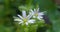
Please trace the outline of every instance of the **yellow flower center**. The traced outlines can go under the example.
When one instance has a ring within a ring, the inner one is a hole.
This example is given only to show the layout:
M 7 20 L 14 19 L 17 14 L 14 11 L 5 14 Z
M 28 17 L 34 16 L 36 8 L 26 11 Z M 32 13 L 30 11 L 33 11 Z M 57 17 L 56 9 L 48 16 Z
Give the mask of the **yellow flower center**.
M 36 13 L 35 16 L 38 16 L 38 13 Z
M 24 21 L 25 24 L 27 22 L 27 18 L 24 18 L 23 22 Z

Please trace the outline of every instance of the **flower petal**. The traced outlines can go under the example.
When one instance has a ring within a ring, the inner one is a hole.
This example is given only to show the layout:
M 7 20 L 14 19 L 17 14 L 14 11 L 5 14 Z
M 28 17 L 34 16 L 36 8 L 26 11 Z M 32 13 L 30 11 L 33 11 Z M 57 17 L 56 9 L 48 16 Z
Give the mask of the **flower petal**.
M 20 22 L 19 23 L 19 24 L 23 24 L 23 21 L 22 21 Z
M 36 18 L 36 16 L 33 16 L 33 18 Z
M 31 11 L 29 14 L 34 14 L 35 13 L 31 8 L 30 12 Z
M 34 15 L 32 14 L 30 14 L 26 17 L 29 19 Z
M 23 21 L 18 18 L 15 18 L 17 19 L 14 19 L 14 21 Z
M 33 10 L 32 9 L 30 13 L 29 11 L 29 15 L 27 17 L 29 20 L 34 14 Z
M 39 12 L 39 8 L 38 7 L 37 12 Z
M 28 22 L 24 23 L 27 25 L 28 25 Z
M 26 15 L 26 11 L 23 10 L 22 13 L 22 15 L 25 19 Z
M 34 12 L 32 11 L 34 10 L 30 9 L 31 12 Z
M 38 15 L 40 16 L 44 15 L 44 12 L 39 12 Z
M 35 14 L 37 12 L 35 8 L 34 11 Z
M 17 16 L 21 19 L 22 19 L 24 18 L 20 15 Z
M 43 17 L 42 16 L 38 16 L 37 18 L 38 20 L 42 20 Z
M 28 23 L 34 23 L 36 21 L 33 19 L 29 20 L 28 19 Z

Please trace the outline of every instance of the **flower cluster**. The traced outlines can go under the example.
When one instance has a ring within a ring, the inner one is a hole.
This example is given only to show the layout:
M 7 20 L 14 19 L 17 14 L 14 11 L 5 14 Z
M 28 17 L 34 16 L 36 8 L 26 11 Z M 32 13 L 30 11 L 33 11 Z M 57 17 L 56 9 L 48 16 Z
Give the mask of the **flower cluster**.
M 41 20 L 43 19 L 44 12 L 39 12 L 39 8 L 37 9 L 30 9 L 29 13 L 30 14 L 26 15 L 26 11 L 24 10 L 22 10 L 22 16 L 20 15 L 18 15 L 18 17 L 13 16 L 14 20 L 14 21 L 18 21 L 20 25 L 21 24 L 26 24 L 26 25 L 35 23 L 36 21 L 36 19 Z

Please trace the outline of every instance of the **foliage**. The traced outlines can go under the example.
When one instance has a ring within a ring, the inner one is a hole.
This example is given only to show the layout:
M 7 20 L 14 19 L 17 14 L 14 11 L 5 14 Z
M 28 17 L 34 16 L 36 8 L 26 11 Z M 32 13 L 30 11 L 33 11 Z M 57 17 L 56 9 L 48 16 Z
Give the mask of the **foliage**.
M 60 24 L 59 26 L 60 22 L 60 13 L 59 15 L 60 11 L 59 13 L 56 7 L 55 2 L 52 0 L 0 0 L 0 32 L 15 32 L 19 31 L 17 32 L 21 31 L 19 30 L 20 26 L 16 24 L 14 24 L 13 16 L 17 15 L 16 14 L 16 8 L 19 9 L 18 7 L 24 5 L 22 6 L 26 6 L 24 9 L 26 8 L 27 12 L 31 7 L 32 9 L 38 6 L 37 4 L 39 4 L 40 10 L 43 11 L 47 11 L 47 12 L 46 16 L 47 14 L 52 24 L 51 27 L 49 24 L 45 26 L 49 26 L 47 31 L 50 32 L 60 32 Z M 32 8 L 32 6 L 33 6 L 33 7 Z M 27 29 L 27 28 L 26 27 L 26 29 Z M 30 29 L 31 29 L 31 28 L 30 27 Z

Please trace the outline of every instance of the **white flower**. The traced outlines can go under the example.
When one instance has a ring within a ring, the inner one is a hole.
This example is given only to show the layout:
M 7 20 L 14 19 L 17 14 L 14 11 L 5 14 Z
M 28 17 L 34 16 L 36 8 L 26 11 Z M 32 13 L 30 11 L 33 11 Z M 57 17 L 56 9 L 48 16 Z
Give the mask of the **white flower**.
M 28 14 L 30 15 L 26 15 L 26 11 L 23 10 L 22 12 L 22 16 L 20 15 L 17 16 L 19 17 L 15 17 L 14 15 L 13 19 L 14 17 L 14 21 L 18 21 L 20 25 L 21 24 L 25 24 L 24 23 L 27 25 L 30 23 L 31 24 L 35 22 L 35 20 L 33 19 L 29 19 L 34 15 L 30 13 Z
M 39 12 L 39 8 L 37 9 L 33 9 L 35 10 L 30 9 L 31 12 L 29 12 L 33 14 L 33 18 L 38 18 L 36 19 L 40 20 L 44 17 L 41 15 L 44 15 L 44 12 Z

